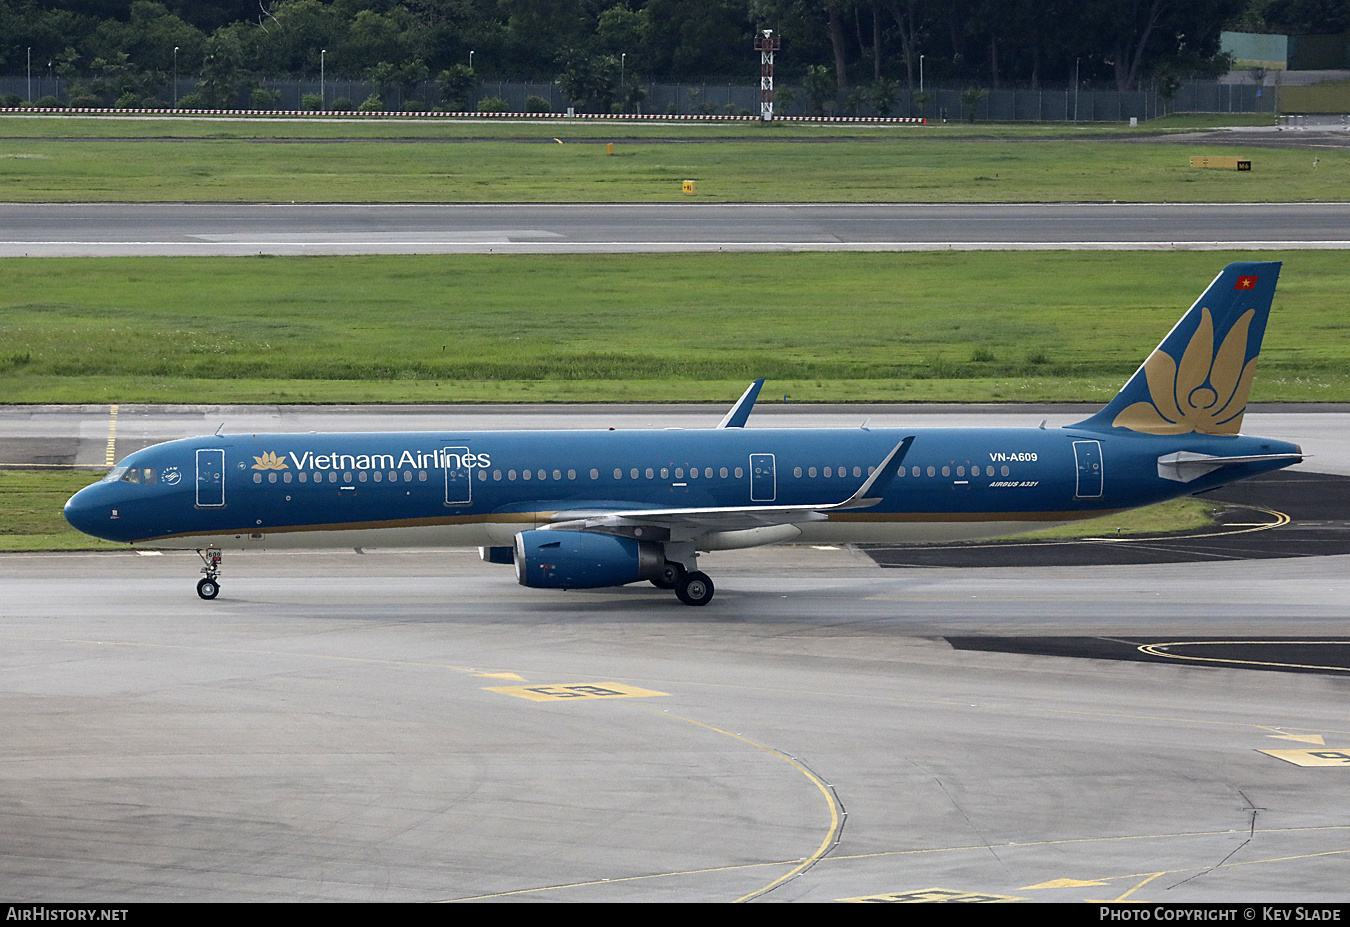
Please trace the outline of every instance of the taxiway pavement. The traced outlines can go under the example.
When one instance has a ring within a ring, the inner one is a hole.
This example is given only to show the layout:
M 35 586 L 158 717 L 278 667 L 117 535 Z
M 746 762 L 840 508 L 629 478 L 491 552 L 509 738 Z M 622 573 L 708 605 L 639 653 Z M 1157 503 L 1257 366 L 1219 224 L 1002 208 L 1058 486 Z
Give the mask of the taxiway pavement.
M 1300 635 L 1315 641 L 1344 637 L 1348 558 L 1138 567 L 880 570 L 851 551 L 779 548 L 708 556 L 719 597 L 708 609 L 690 609 L 651 587 L 564 593 L 528 590 L 466 551 L 227 555 L 220 599 L 196 599 L 193 555 L 55 554 L 0 556 L 0 730 L 0 880 L 11 899 L 76 901 L 145 900 L 834 900 L 935 890 L 1046 901 L 1344 901 L 1350 839 L 1350 738 L 1343 676 L 955 649 L 945 637 L 1080 635 L 1167 642 Z
M 153 443 L 223 431 L 231 433 L 337 431 L 423 431 L 432 432 L 577 429 L 708 428 L 719 422 L 727 407 L 711 404 L 555 405 L 378 405 L 344 406 L 255 405 L 0 405 L 0 466 L 30 464 L 100 466 L 108 462 L 110 440 L 114 460 Z M 931 404 L 808 405 L 775 402 L 772 395 L 763 395 L 750 418 L 750 427 L 879 428 L 930 427 L 1034 427 L 1043 421 L 1051 428 L 1083 420 L 1100 407 L 1092 404 L 992 404 L 984 406 Z M 1339 404 L 1252 404 L 1243 422 L 1246 432 L 1299 443 L 1309 458 L 1297 468 L 1350 476 L 1350 407 Z

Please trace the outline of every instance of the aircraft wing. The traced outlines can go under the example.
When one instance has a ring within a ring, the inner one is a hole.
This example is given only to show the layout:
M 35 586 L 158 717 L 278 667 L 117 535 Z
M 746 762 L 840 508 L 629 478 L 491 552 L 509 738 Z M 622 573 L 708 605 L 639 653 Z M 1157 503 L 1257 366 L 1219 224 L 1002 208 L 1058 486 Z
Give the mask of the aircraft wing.
M 668 531 L 672 537 L 679 535 L 695 536 L 712 531 L 735 531 L 826 519 L 830 513 L 870 507 L 878 504 L 895 473 L 894 467 L 903 461 L 915 436 L 907 436 L 892 449 L 857 490 L 846 500 L 813 504 L 609 510 L 591 509 L 560 511 L 553 515 L 549 529 L 595 531 L 643 537 L 633 529 L 648 527 Z

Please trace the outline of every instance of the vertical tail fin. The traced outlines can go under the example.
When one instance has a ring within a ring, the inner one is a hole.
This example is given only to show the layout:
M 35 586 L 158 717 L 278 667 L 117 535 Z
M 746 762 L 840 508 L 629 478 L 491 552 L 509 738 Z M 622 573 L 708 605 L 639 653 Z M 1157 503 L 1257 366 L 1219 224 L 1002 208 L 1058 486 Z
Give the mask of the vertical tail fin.
M 1192 433 L 1231 435 L 1239 433 L 1281 265 L 1278 261 L 1232 263 L 1224 269 L 1107 406 L 1077 426 L 1106 432 L 1114 428 L 1159 435 Z

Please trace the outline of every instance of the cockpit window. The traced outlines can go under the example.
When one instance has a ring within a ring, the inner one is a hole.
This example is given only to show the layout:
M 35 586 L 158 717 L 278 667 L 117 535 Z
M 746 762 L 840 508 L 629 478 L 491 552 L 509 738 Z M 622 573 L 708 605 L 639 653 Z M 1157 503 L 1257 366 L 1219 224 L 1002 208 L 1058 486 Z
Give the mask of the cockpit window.
M 123 466 L 121 467 L 116 467 L 109 472 L 105 478 L 105 481 L 112 482 L 120 481 L 128 470 L 128 468 Z
M 136 484 L 144 484 L 153 485 L 159 482 L 157 469 L 149 467 L 127 467 L 123 466 L 114 469 L 106 479 L 110 481 L 118 481 Z

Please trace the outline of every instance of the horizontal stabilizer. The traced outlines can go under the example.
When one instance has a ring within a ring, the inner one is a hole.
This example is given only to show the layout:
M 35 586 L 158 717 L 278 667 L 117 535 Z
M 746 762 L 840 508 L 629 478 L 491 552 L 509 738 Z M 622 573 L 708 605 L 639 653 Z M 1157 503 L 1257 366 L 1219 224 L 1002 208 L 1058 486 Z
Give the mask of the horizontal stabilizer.
M 1157 464 L 1159 477 L 1180 482 L 1190 482 L 1223 467 L 1275 461 L 1284 461 L 1290 464 L 1300 463 L 1304 459 L 1302 454 L 1276 454 L 1221 457 L 1183 451 L 1158 457 Z

